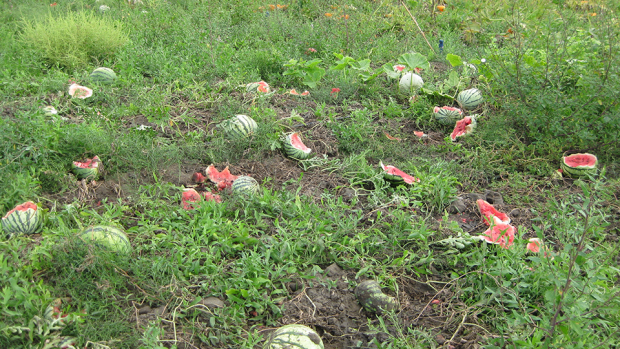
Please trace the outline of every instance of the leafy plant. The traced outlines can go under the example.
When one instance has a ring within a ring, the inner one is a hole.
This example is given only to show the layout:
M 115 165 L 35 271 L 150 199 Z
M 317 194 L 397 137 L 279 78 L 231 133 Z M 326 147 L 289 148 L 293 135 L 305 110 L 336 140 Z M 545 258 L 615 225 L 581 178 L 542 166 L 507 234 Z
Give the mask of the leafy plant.
M 359 60 L 359 61 L 351 57 L 342 55 L 343 54 L 333 53 L 338 59 L 336 65 L 331 67 L 330 70 L 343 71 L 344 77 L 347 78 L 347 71 L 351 69 L 357 72 L 362 81 L 366 82 L 374 80 L 377 76 L 381 74 L 381 71 L 374 72 L 370 67 L 370 59 Z
M 291 59 L 287 64 L 283 65 L 288 68 L 282 75 L 288 76 L 292 76 L 301 79 L 302 83 L 312 88 L 316 88 L 316 87 L 322 78 L 325 74 L 325 69 L 318 66 L 323 61 L 320 59 L 313 59 L 309 61 L 306 61 L 302 59 L 298 60 Z

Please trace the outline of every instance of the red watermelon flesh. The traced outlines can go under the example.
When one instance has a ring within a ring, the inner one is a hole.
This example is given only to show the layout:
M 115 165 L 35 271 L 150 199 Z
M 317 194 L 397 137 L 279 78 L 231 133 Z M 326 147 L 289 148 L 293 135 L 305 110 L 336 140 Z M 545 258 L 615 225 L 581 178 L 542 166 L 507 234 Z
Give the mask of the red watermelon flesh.
M 420 138 L 423 138 L 427 136 L 424 132 L 420 131 L 414 131 L 414 135 Z
M 205 179 L 205 176 L 198 172 L 197 172 L 193 174 L 192 179 L 195 183 L 204 183 Z
M 223 171 L 219 172 L 212 163 L 206 170 L 207 175 L 210 181 L 218 185 L 217 186 L 218 190 L 222 190 L 226 188 L 231 187 L 233 182 L 239 177 L 231 174 L 227 166 Z
M 463 111 L 461 109 L 453 107 L 446 106 L 440 107 L 436 106 L 435 105 L 433 113 L 437 113 L 442 109 L 452 111 L 457 111 L 461 116 L 463 113 Z
M 194 209 L 193 205 L 190 203 L 198 202 L 202 199 L 200 195 L 195 189 L 191 188 L 186 188 L 188 189 L 184 189 L 184 191 L 182 195 L 182 201 L 183 207 L 185 210 L 189 210 Z
M 220 196 L 216 194 L 213 194 L 209 191 L 207 191 L 202 193 L 203 196 L 206 201 L 214 201 L 218 203 L 221 203 L 222 201 Z
M 292 134 L 291 135 L 291 145 L 297 149 L 307 153 L 311 152 L 311 149 L 304 145 L 300 138 L 298 133 L 296 132 Z
M 499 244 L 502 248 L 508 249 L 513 243 L 515 236 L 516 229 L 512 226 L 507 224 L 498 224 L 490 228 L 485 231 L 480 237 L 489 243 L 495 244 Z
M 589 154 L 573 154 L 563 158 L 565 164 L 572 168 L 593 168 L 596 166 L 597 160 L 596 156 Z
M 99 160 L 98 156 L 95 156 L 91 159 L 87 159 L 87 160 L 83 162 L 79 162 L 75 161 L 73 163 L 76 167 L 88 169 L 89 168 L 97 168 L 99 164 Z
M 409 184 L 413 184 L 415 182 L 420 182 L 420 179 L 414 177 L 409 175 L 395 167 L 390 165 L 383 165 L 381 162 L 381 165 L 383 169 L 387 174 L 395 176 L 401 177 L 405 183 Z
M 466 116 L 466 117 L 458 121 L 457 122 L 453 131 L 450 137 L 452 141 L 456 141 L 456 138 L 462 136 L 466 135 L 472 132 L 474 128 L 475 124 L 475 120 L 470 117 L 471 116 Z
M 16 211 L 26 211 L 29 209 L 33 209 L 31 210 L 37 211 L 38 208 L 36 204 L 31 201 L 29 201 L 22 204 L 18 205 L 7 213 L 4 217 L 5 219 L 9 216 Z
M 509 217 L 504 213 L 497 210 L 490 204 L 484 200 L 478 199 L 476 202 L 482 216 L 486 225 L 490 225 L 490 222 L 493 221 L 497 224 L 509 224 L 511 221 Z

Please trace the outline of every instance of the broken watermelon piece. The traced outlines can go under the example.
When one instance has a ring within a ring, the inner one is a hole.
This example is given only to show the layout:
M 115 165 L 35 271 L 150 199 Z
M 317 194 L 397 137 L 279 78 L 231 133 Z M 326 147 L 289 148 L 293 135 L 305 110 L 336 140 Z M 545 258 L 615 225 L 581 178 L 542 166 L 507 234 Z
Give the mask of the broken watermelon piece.
M 191 188 L 185 188 L 183 193 L 182 196 L 182 200 L 183 208 L 186 210 L 190 210 L 194 209 L 193 203 L 199 202 L 201 200 L 201 196 L 200 195 L 195 189 Z
M 428 137 L 428 135 L 421 131 L 414 131 L 414 135 L 418 137 L 419 138 L 424 138 Z
M 500 212 L 496 209 L 490 204 L 486 201 L 479 198 L 476 202 L 484 221 L 486 225 L 490 225 L 491 222 L 494 222 L 496 224 L 509 224 L 511 221 L 508 215 L 502 212 Z
M 508 249 L 513 243 L 516 231 L 515 227 L 508 224 L 498 224 L 491 227 L 484 232 L 479 238 L 484 239 L 488 243 L 497 244 L 506 249 Z
M 454 129 L 450 136 L 451 141 L 456 141 L 456 138 L 467 135 L 472 133 L 476 125 L 476 120 L 474 115 L 470 116 L 467 116 L 462 119 L 457 121 Z
M 95 180 L 98 178 L 99 172 L 102 168 L 101 162 L 97 155 L 91 159 L 87 159 L 83 162 L 74 161 L 72 167 L 72 172 L 80 179 L 88 179 Z
M 207 201 L 214 201 L 217 203 L 221 203 L 222 201 L 220 196 L 216 194 L 214 194 L 209 191 L 206 191 L 202 193 L 202 195 L 206 202 Z
M 224 170 L 220 172 L 217 170 L 213 164 L 212 164 L 206 169 L 206 173 L 209 180 L 217 185 L 218 190 L 223 190 L 226 188 L 231 187 L 233 182 L 238 178 L 238 176 L 232 175 L 229 170 L 228 165 Z
M 195 183 L 204 183 L 206 177 L 199 172 L 197 172 L 193 174 L 192 179 Z
M 408 184 L 412 184 L 415 182 L 420 182 L 420 179 L 414 177 L 409 175 L 395 167 L 390 165 L 385 165 L 380 161 L 380 165 L 385 172 L 383 177 L 388 181 L 396 185 Z

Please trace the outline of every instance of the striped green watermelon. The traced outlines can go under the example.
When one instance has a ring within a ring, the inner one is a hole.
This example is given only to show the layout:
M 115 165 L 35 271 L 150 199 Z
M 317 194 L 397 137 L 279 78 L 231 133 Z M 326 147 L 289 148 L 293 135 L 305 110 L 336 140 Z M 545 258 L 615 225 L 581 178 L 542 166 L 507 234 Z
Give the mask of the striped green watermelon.
M 474 88 L 466 90 L 459 93 L 457 97 L 457 101 L 461 107 L 461 108 L 466 109 L 474 109 L 484 101 L 482 94 L 479 89 Z
M 257 132 L 258 127 L 257 123 L 250 117 L 246 115 L 236 115 L 236 116 L 221 123 L 220 126 L 229 137 L 234 139 L 245 138 L 249 137 Z
M 386 180 L 394 185 L 399 185 L 412 184 L 415 182 L 420 182 L 420 179 L 414 177 L 409 175 L 395 167 L 390 165 L 384 165 L 380 160 L 380 165 L 385 172 L 384 175 L 385 180 Z
M 447 106 L 441 107 L 435 106 L 433 112 L 434 116 L 437 121 L 442 124 L 449 125 L 453 125 L 462 118 L 463 112 L 461 109 Z
M 570 177 L 576 178 L 585 176 L 586 177 L 590 174 L 595 174 L 597 170 L 597 156 L 587 153 L 579 153 L 577 154 L 573 154 L 562 158 L 561 168 L 564 174 Z
M 298 324 L 293 324 L 280 327 L 279 329 L 272 333 L 271 337 L 264 345 L 263 349 L 324 349 L 324 345 L 319 335 L 312 329 L 306 326 Z
M 72 171 L 79 179 L 83 179 L 96 180 L 99 175 L 99 171 L 102 170 L 102 166 L 100 160 L 97 155 L 91 159 L 87 159 L 83 162 L 74 161 L 72 167 Z
M 232 183 L 232 189 L 233 193 L 246 195 L 250 196 L 254 195 L 258 193 L 260 188 L 259 184 L 254 178 L 247 176 L 240 176 Z
M 90 75 L 90 80 L 94 82 L 97 82 L 105 84 L 109 84 L 113 83 L 116 79 L 116 75 L 114 71 L 110 68 L 100 67 L 101 68 L 96 68 Z
M 42 228 L 43 222 L 40 211 L 35 203 L 29 201 L 19 205 L 18 205 L 7 213 L 2 219 L 2 227 L 5 233 L 11 236 L 18 234 L 34 234 L 40 232 Z
M 366 280 L 359 284 L 356 288 L 354 292 L 359 302 L 367 311 L 379 314 L 380 315 L 387 311 L 394 311 L 398 309 L 398 304 L 395 298 L 387 295 L 383 293 L 379 284 L 373 280 Z
M 109 226 L 98 225 L 87 228 L 78 236 L 84 241 L 93 243 L 97 246 L 116 252 L 121 252 L 126 253 L 131 250 L 131 246 L 127 236 L 121 229 Z
M 281 140 L 283 145 L 283 149 L 286 155 L 293 159 L 300 160 L 305 160 L 311 157 L 311 149 L 305 146 L 301 140 L 298 133 L 295 132 L 284 135 Z

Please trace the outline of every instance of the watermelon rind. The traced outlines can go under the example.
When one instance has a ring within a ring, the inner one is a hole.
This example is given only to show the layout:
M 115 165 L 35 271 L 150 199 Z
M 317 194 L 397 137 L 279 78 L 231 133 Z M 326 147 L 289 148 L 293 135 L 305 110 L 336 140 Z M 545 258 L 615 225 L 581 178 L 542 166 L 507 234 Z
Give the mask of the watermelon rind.
M 473 115 L 464 117 L 463 119 L 457 121 L 453 130 L 450 136 L 451 141 L 455 141 L 459 137 L 467 136 L 473 132 L 477 124 L 476 120 L 479 115 L 475 114 Z M 457 133 L 457 131 L 461 131 L 464 133 Z M 463 126 L 462 130 L 458 129 Z M 466 123 L 469 121 L 469 124 Z
M 259 192 L 260 186 L 258 182 L 254 178 L 247 176 L 240 176 L 232 183 L 232 189 L 233 193 L 238 194 L 249 196 L 255 195 Z
M 131 245 L 127 236 L 121 229 L 112 226 L 96 225 L 88 228 L 81 232 L 79 236 L 81 240 L 88 243 L 92 243 L 96 246 L 109 250 L 113 252 L 126 253 L 131 250 Z
M 474 109 L 484 101 L 481 91 L 475 88 L 465 90 L 459 93 L 456 100 L 463 109 Z
M 374 280 L 366 280 L 359 284 L 354 291 L 355 295 L 359 302 L 367 311 L 381 315 L 388 311 L 394 311 L 398 309 L 398 303 L 395 298 L 387 295 L 383 293 L 378 282 Z
M 312 329 L 306 326 L 298 324 L 292 324 L 283 326 L 273 332 L 270 338 L 263 347 L 263 349 L 324 349 L 324 345 L 320 336 Z
M 252 135 L 257 131 L 258 127 L 257 123 L 250 117 L 246 115 L 237 115 L 230 119 L 226 120 L 220 124 L 221 127 L 228 136 L 233 139 L 246 138 Z
M 561 168 L 564 174 L 572 178 L 587 177 L 588 175 L 592 175 L 596 174 L 597 170 L 597 165 L 598 161 L 596 156 L 592 154 L 586 153 L 579 153 L 566 156 L 562 157 Z M 592 162 L 593 160 L 594 164 L 592 165 L 584 165 L 572 166 L 566 163 L 577 158 L 588 158 Z
M 97 155 L 91 159 L 87 159 L 87 161 L 91 160 L 93 164 L 92 167 L 84 168 L 77 165 L 81 162 L 73 162 L 72 167 L 72 172 L 76 175 L 78 179 L 83 179 L 96 180 L 99 176 L 99 172 L 102 167 L 100 160 Z
M 295 133 L 291 133 L 283 135 L 281 139 L 283 147 L 284 153 L 289 157 L 293 159 L 300 160 L 306 160 L 312 156 L 312 152 L 309 148 L 305 151 L 294 146 L 293 137 L 299 137 L 299 134 Z
M 380 160 L 380 165 L 382 169 L 384 172 L 384 179 L 389 182 L 394 186 L 403 185 L 413 184 L 415 182 L 419 182 L 420 180 L 419 179 L 409 175 L 395 167 L 390 165 L 384 165 Z M 403 177 L 399 175 L 391 174 L 388 171 L 392 168 L 403 173 L 404 174 L 411 177 L 412 179 L 411 183 L 407 183 Z
M 444 106 L 445 107 L 435 107 L 433 111 L 433 115 L 438 122 L 445 125 L 454 125 L 457 121 L 461 119 L 463 114 L 463 111 L 457 108 L 448 107 Z
M 112 84 L 116 79 L 116 75 L 114 71 L 112 69 L 104 67 L 99 67 L 94 70 L 90 75 L 90 79 L 91 81 L 100 83 L 105 84 Z
M 43 221 L 41 213 L 37 206 L 33 202 L 29 201 L 19 205 L 18 205 L 12 210 L 7 213 L 2 219 L 2 226 L 4 233 L 11 237 L 15 235 L 22 234 L 29 235 L 39 233 L 42 229 L 43 225 Z M 29 207 L 24 209 L 24 205 Z

